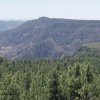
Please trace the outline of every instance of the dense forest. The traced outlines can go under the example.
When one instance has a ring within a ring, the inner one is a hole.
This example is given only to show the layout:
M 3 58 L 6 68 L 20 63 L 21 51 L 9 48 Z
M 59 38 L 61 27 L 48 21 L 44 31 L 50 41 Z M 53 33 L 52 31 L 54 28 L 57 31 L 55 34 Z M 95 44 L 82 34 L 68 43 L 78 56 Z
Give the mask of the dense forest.
M 80 49 L 75 55 L 67 57 L 65 57 L 61 59 L 48 59 L 28 60 L 9 60 L 2 58 L 0 58 L 0 100 L 100 100 L 100 56 L 98 53 L 98 52 L 93 51 L 86 48 L 85 49 L 81 48 Z

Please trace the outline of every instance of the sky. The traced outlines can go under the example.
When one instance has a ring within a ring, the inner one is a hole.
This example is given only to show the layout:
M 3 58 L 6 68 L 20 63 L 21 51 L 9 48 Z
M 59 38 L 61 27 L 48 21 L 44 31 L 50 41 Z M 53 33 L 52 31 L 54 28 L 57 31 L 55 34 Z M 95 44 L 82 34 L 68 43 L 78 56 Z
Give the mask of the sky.
M 84 19 L 93 20 L 91 19 L 96 20 L 100 20 L 100 0 L 0 0 L 0 20 L 23 20 L 36 19 L 42 16 L 53 18 L 58 18 L 75 19 Z

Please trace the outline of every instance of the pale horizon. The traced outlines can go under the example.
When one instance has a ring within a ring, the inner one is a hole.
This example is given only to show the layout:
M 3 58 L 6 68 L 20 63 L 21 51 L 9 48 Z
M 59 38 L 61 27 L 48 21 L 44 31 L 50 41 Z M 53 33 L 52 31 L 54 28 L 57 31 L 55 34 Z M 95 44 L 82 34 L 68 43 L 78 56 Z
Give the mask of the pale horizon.
M 44 1 L 36 0 L 0 0 L 0 20 L 31 20 L 36 19 L 43 16 L 51 18 L 61 18 L 70 19 L 87 20 L 100 20 L 100 16 L 99 12 L 100 8 L 100 0 L 83 0 L 85 1 L 77 0 L 60 0 L 62 1 L 54 0 L 42 0 Z

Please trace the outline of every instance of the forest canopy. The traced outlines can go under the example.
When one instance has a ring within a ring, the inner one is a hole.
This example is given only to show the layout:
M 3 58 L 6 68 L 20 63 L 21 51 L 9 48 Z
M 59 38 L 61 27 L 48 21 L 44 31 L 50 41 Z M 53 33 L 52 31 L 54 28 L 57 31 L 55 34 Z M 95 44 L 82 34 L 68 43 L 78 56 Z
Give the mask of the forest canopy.
M 84 52 L 86 51 L 79 53 L 76 55 L 70 57 L 66 57 L 62 59 L 52 59 L 54 60 L 49 59 L 33 60 L 8 60 L 1 58 L 0 59 L 0 100 L 100 100 L 100 57 L 98 54 L 89 52 L 85 53 Z

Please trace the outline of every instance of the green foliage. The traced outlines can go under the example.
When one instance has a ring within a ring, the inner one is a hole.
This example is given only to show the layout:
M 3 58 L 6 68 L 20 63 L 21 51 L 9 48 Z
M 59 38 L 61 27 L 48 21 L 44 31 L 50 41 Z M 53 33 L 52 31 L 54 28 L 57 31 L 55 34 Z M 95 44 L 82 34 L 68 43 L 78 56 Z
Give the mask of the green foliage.
M 100 50 L 100 42 L 92 42 L 94 43 L 89 43 L 82 45 L 87 47 L 89 48 L 92 48 Z
M 50 60 L 52 59 L 46 60 L 27 60 L 16 60 L 12 61 L 1 58 L 0 59 L 0 100 L 100 100 L 100 56 L 95 55 L 97 54 L 92 54 L 90 51 L 90 54 L 84 54 L 84 53 L 72 56 L 73 57 L 66 57 L 62 59 Z
M 48 100 L 59 100 L 59 91 L 58 87 L 59 89 L 58 85 L 59 87 L 58 77 L 56 73 L 53 73 L 52 80 L 51 80 L 49 88 L 50 88 L 50 99 Z

